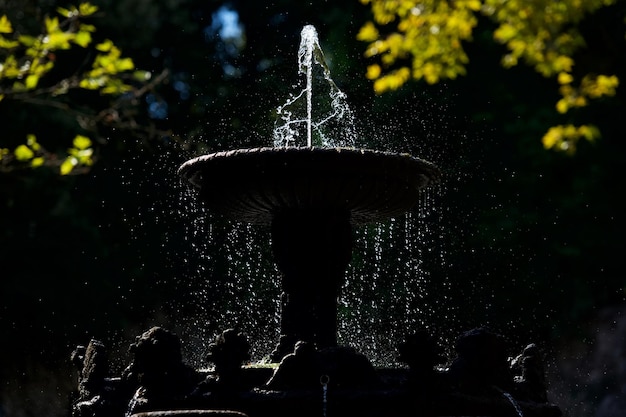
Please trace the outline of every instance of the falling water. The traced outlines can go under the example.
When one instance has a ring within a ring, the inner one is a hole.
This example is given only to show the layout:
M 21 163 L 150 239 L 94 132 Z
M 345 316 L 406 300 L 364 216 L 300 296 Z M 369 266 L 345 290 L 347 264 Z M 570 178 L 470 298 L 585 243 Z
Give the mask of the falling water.
M 512 395 L 507 392 L 502 392 L 502 394 L 513 406 L 514 407 L 518 417 L 524 417 L 524 415 L 521 408 L 515 399 L 514 399 Z
M 438 191 L 425 190 L 417 207 L 406 215 L 380 223 L 360 226 L 354 230 L 355 238 L 352 261 L 346 273 L 346 279 L 339 301 L 339 343 L 356 346 L 377 366 L 397 366 L 397 343 L 410 332 L 424 328 L 430 328 L 443 317 L 454 328 L 454 306 L 444 301 L 450 298 L 453 291 L 449 277 L 437 270 L 445 259 L 446 252 L 442 237 L 441 221 L 442 211 L 438 204 Z M 451 346 L 450 334 L 441 334 L 441 346 Z
M 324 147 L 343 146 L 354 146 L 357 136 L 353 114 L 346 101 L 347 97 L 337 86 L 331 77 L 330 70 L 319 43 L 317 32 L 314 26 L 308 25 L 301 30 L 301 41 L 298 52 L 298 64 L 299 74 L 304 75 L 304 85 L 296 95 L 291 94 L 286 103 L 276 109 L 278 117 L 274 130 L 274 147 L 301 146 L 298 142 L 300 136 L 306 136 L 306 146 L 320 146 Z M 318 84 L 314 94 L 314 85 L 318 78 L 324 81 Z M 302 112 L 302 100 L 305 100 L 305 108 Z
M 307 146 L 312 147 L 312 95 L 313 91 L 312 86 L 312 76 L 313 52 L 316 48 L 321 52 L 321 47 L 320 49 L 316 30 L 312 25 L 306 25 L 301 32 L 301 43 L 298 54 L 298 57 L 300 65 L 300 72 L 304 72 L 306 75 L 306 87 L 307 119 Z

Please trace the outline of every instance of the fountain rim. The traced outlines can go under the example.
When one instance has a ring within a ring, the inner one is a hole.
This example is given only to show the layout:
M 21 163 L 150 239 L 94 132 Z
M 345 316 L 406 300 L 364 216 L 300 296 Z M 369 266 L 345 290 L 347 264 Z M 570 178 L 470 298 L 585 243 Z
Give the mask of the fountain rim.
M 418 191 L 428 186 L 441 182 L 441 172 L 435 164 L 409 154 L 352 147 L 293 147 L 267 147 L 245 148 L 216 152 L 195 157 L 183 163 L 177 170 L 178 176 L 199 191 L 202 197 L 213 208 L 233 219 L 255 224 L 270 224 L 275 213 L 286 208 L 344 209 L 350 212 L 351 222 L 355 224 L 370 223 L 403 214 L 418 203 Z M 310 190 L 304 191 L 305 195 L 293 185 L 298 181 L 309 184 Z M 320 207 L 325 197 L 328 197 L 328 207 Z

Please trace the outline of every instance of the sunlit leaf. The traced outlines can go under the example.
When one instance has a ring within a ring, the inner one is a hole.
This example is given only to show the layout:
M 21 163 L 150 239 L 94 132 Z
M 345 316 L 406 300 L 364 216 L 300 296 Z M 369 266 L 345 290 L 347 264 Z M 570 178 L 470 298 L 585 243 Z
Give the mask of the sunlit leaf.
M 138 81 L 142 82 L 150 80 L 150 79 L 152 75 L 149 71 L 138 70 L 133 72 L 133 78 Z
M 88 16 L 93 14 L 98 11 L 98 7 L 87 2 L 83 3 L 81 3 L 78 8 L 81 15 L 84 16 Z
M 59 30 L 59 22 L 57 17 L 53 17 L 51 18 L 46 16 L 44 20 L 46 31 L 49 35 Z
M 17 147 L 14 151 L 15 158 L 20 161 L 27 161 L 33 158 L 34 156 L 34 152 L 27 146 L 23 144 Z
M 560 84 L 568 84 L 572 82 L 573 80 L 573 76 L 570 74 L 566 72 L 560 72 L 557 77 L 559 85 Z
M 364 26 L 363 25 L 357 35 L 357 39 L 363 41 L 368 42 L 372 42 L 379 38 L 380 34 L 375 26 L 372 22 L 367 22 Z
M 63 175 L 68 175 L 74 168 L 78 163 L 78 161 L 76 157 L 72 156 L 68 156 L 62 163 L 60 167 L 60 174 Z
M 5 14 L 0 17 L 0 33 L 12 33 L 13 29 L 11 23 Z
M 82 88 L 90 90 L 96 90 L 102 87 L 105 83 L 105 78 L 103 77 L 98 77 L 96 78 L 92 77 L 88 77 L 90 78 L 85 78 L 80 81 L 79 83 L 79 87 Z
M 8 39 L 1 35 L 0 36 L 0 48 L 7 49 L 11 49 L 16 47 L 19 46 L 19 42 Z
M 35 157 L 37 158 L 33 158 L 31 162 L 31 167 L 38 167 L 43 165 L 45 161 L 46 160 L 42 157 Z
M 27 46 L 33 46 L 37 40 L 35 37 L 27 35 L 20 35 L 18 38 L 18 40 L 22 45 Z
M 121 72 L 131 70 L 135 68 L 134 64 L 131 58 L 122 58 L 124 59 L 119 59 L 115 61 L 115 67 L 117 71 Z
M 62 7 L 59 7 L 55 10 L 61 15 L 67 18 L 72 16 L 73 14 L 73 12 L 69 10 Z
M 71 49 L 70 41 L 74 39 L 75 35 L 76 34 L 59 31 L 55 32 L 46 37 L 47 41 L 47 45 L 49 49 Z
M 35 74 L 31 74 L 26 77 L 25 84 L 26 89 L 31 90 L 37 87 L 38 82 L 40 77 L 38 77 L 40 76 Z
M 76 135 L 76 136 L 73 140 L 73 145 L 76 149 L 83 150 L 89 148 L 92 144 L 91 140 L 87 137 L 82 135 Z
M 93 25 L 89 24 L 81 23 L 79 27 L 79 31 L 83 31 L 90 32 L 92 33 L 96 31 L 96 27 Z
M 110 51 L 113 47 L 114 46 L 112 41 L 107 39 L 101 43 L 96 45 L 95 48 L 100 51 L 102 52 L 106 52 Z
M 28 134 L 27 137 L 27 144 L 32 150 L 36 151 L 40 150 L 41 147 L 37 141 L 36 136 L 33 134 Z
M 92 39 L 91 35 L 89 32 L 85 31 L 78 31 L 73 39 L 74 43 L 75 43 L 82 47 L 86 47 L 91 43 Z

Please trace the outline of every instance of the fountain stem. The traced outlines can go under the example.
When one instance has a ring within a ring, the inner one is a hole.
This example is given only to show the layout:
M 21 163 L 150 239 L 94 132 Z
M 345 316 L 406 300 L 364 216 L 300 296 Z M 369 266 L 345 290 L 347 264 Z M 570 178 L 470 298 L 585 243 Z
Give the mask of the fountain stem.
M 344 274 L 350 260 L 352 251 L 352 232 L 349 213 L 341 210 L 326 211 L 304 210 L 289 210 L 276 215 L 272 222 L 272 247 L 276 262 L 281 272 L 282 285 L 281 344 L 272 356 L 279 360 L 285 354 L 293 352 L 293 346 L 298 340 L 314 343 L 318 348 L 337 347 L 337 299 L 344 280 Z

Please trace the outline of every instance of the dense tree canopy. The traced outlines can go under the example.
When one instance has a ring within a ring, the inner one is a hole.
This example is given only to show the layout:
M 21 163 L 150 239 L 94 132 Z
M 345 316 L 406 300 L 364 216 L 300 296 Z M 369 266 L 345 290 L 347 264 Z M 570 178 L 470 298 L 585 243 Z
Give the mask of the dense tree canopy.
M 575 54 L 587 44 L 579 26 L 585 17 L 602 8 L 616 4 L 616 0 L 594 0 L 588 1 L 572 0 L 555 2 L 547 0 L 519 1 L 486 0 L 442 1 L 413 1 L 361 0 L 362 3 L 371 5 L 375 23 L 369 21 L 360 30 L 358 38 L 369 43 L 366 56 L 379 56 L 381 61 L 368 66 L 367 77 L 374 80 L 374 90 L 379 93 L 398 88 L 411 78 L 423 79 L 429 83 L 435 83 L 442 79 L 453 79 L 466 74 L 466 65 L 470 59 L 463 44 L 471 40 L 480 15 L 488 18 L 495 23 L 493 39 L 506 46 L 501 62 L 504 67 L 510 68 L 522 62 L 532 67 L 543 76 L 556 79 L 561 97 L 556 103 L 556 110 L 563 115 L 571 109 L 588 106 L 589 100 L 615 95 L 619 80 L 616 74 L 604 73 L 611 68 L 606 61 L 577 60 Z M 580 138 L 592 141 L 598 138 L 599 132 L 595 125 L 587 124 L 577 126 L 571 124 L 552 126 L 542 137 L 545 148 L 574 152 Z M 604 42 L 617 42 L 605 28 L 595 28 L 605 32 Z M 378 28 L 386 29 L 388 33 L 382 34 Z M 619 12 L 623 19 L 623 8 Z

